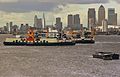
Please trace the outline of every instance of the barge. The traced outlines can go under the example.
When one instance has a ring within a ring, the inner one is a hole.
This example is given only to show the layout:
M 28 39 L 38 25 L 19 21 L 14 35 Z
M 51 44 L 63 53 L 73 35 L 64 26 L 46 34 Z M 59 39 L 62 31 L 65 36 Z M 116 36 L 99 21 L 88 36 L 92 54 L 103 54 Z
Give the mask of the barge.
M 105 60 L 118 60 L 119 58 L 119 54 L 118 54 L 111 52 L 95 52 L 97 53 L 93 54 L 93 58 L 97 58 Z

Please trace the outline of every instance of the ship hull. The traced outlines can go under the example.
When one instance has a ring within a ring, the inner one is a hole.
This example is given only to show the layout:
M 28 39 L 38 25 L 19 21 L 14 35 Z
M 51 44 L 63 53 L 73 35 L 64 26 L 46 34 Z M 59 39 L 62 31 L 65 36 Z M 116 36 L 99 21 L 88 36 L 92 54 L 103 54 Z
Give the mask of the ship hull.
M 38 42 L 34 43 L 22 42 L 4 42 L 3 44 L 6 46 L 71 46 L 75 45 L 75 42 L 62 42 L 48 43 L 42 43 Z
M 94 44 L 95 42 L 95 40 L 75 40 L 75 43 L 88 44 Z

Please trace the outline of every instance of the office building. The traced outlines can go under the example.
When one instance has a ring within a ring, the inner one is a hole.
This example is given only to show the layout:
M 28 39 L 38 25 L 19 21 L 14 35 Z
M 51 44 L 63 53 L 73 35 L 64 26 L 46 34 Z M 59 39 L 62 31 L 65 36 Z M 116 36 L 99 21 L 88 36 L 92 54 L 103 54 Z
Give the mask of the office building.
M 66 27 L 71 28 L 74 26 L 74 16 L 71 14 L 69 14 L 68 17 L 68 26 Z
M 62 30 L 62 24 L 61 19 L 62 18 L 58 17 L 56 19 L 56 25 L 55 23 L 56 27 L 57 30 L 59 31 L 57 32 L 61 32 Z
M 29 26 L 28 24 L 23 25 L 25 24 L 21 24 L 20 29 L 20 33 L 25 34 L 28 32 Z
M 70 14 L 69 16 L 68 14 L 68 28 L 70 28 L 76 30 L 80 30 L 81 26 L 80 23 L 80 18 L 79 14 L 74 15 Z
M 79 14 L 75 14 L 77 15 L 74 15 L 74 24 L 73 29 L 78 30 L 80 30 L 81 27 L 80 22 L 80 18 Z
M 12 34 L 17 34 L 19 30 L 17 25 L 13 25 L 12 28 Z
M 14 32 L 13 31 L 12 26 L 13 28 L 13 22 L 10 22 L 10 33 Z
M 43 28 L 42 19 L 40 18 L 39 20 L 36 14 L 35 16 L 34 19 L 34 26 L 37 30 L 41 30 Z
M 89 8 L 88 13 L 88 26 L 89 30 L 91 27 L 95 27 L 96 25 L 96 13 L 95 8 Z
M 108 25 L 117 25 L 117 13 L 115 13 L 115 8 L 108 8 Z
M 98 26 L 102 26 L 102 22 L 105 18 L 105 9 L 103 5 L 102 4 L 99 8 L 98 13 Z

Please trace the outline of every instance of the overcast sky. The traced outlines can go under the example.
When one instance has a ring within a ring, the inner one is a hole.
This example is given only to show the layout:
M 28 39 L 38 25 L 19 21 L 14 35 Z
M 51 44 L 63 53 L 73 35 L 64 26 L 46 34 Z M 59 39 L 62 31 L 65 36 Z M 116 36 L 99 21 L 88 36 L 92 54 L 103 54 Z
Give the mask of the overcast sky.
M 66 19 L 68 14 L 72 13 L 73 14 L 80 14 L 81 18 L 81 22 L 85 25 L 86 25 L 87 17 L 87 11 L 89 7 L 96 8 L 96 12 L 101 4 L 103 4 L 104 5 L 106 9 L 106 14 L 107 12 L 107 8 L 111 7 L 112 8 L 116 8 L 116 12 L 119 13 L 120 8 L 118 7 L 120 7 L 119 2 L 120 4 L 120 0 L 0 0 L 0 26 L 4 26 L 6 22 L 8 22 L 13 21 L 14 23 L 19 25 L 21 23 L 29 23 L 31 26 L 33 23 L 33 21 L 34 15 L 38 15 L 38 17 L 42 18 L 42 14 L 44 11 L 46 15 L 46 19 L 49 25 L 50 24 L 53 22 L 54 22 L 55 17 L 61 17 L 64 25 L 66 25 L 66 23 L 67 19 Z M 119 18 L 118 19 L 119 21 Z
M 0 0 L 0 10 L 8 12 L 21 12 L 36 11 L 48 11 L 53 10 L 53 8 L 57 7 L 59 5 L 74 4 L 87 4 L 102 3 L 107 3 L 110 1 L 106 0 Z

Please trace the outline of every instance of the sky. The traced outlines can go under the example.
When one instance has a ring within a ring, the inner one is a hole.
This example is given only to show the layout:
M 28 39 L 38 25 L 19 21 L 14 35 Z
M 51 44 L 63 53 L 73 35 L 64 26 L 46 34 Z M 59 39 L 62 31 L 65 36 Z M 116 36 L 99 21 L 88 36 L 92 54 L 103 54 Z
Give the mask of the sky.
M 70 14 L 80 14 L 81 22 L 85 26 L 87 26 L 87 16 L 88 8 L 95 8 L 96 10 L 96 15 L 98 11 L 98 7 L 99 8 L 101 4 L 105 7 L 106 11 L 106 20 L 107 18 L 107 12 L 108 8 L 114 8 L 116 9 L 116 13 L 118 13 L 118 23 L 120 26 L 120 21 L 119 23 L 120 17 L 120 0 L 0 0 L 0 26 L 5 26 L 7 22 L 11 22 L 11 21 L 18 25 L 22 24 L 26 24 L 27 23 L 31 25 L 32 27 L 34 20 L 34 16 L 37 15 L 38 15 L 38 18 L 42 18 L 43 12 L 45 13 L 46 21 L 48 25 L 55 24 L 55 18 L 57 17 L 61 17 L 62 19 L 63 25 L 66 26 L 67 24 L 67 15 Z

